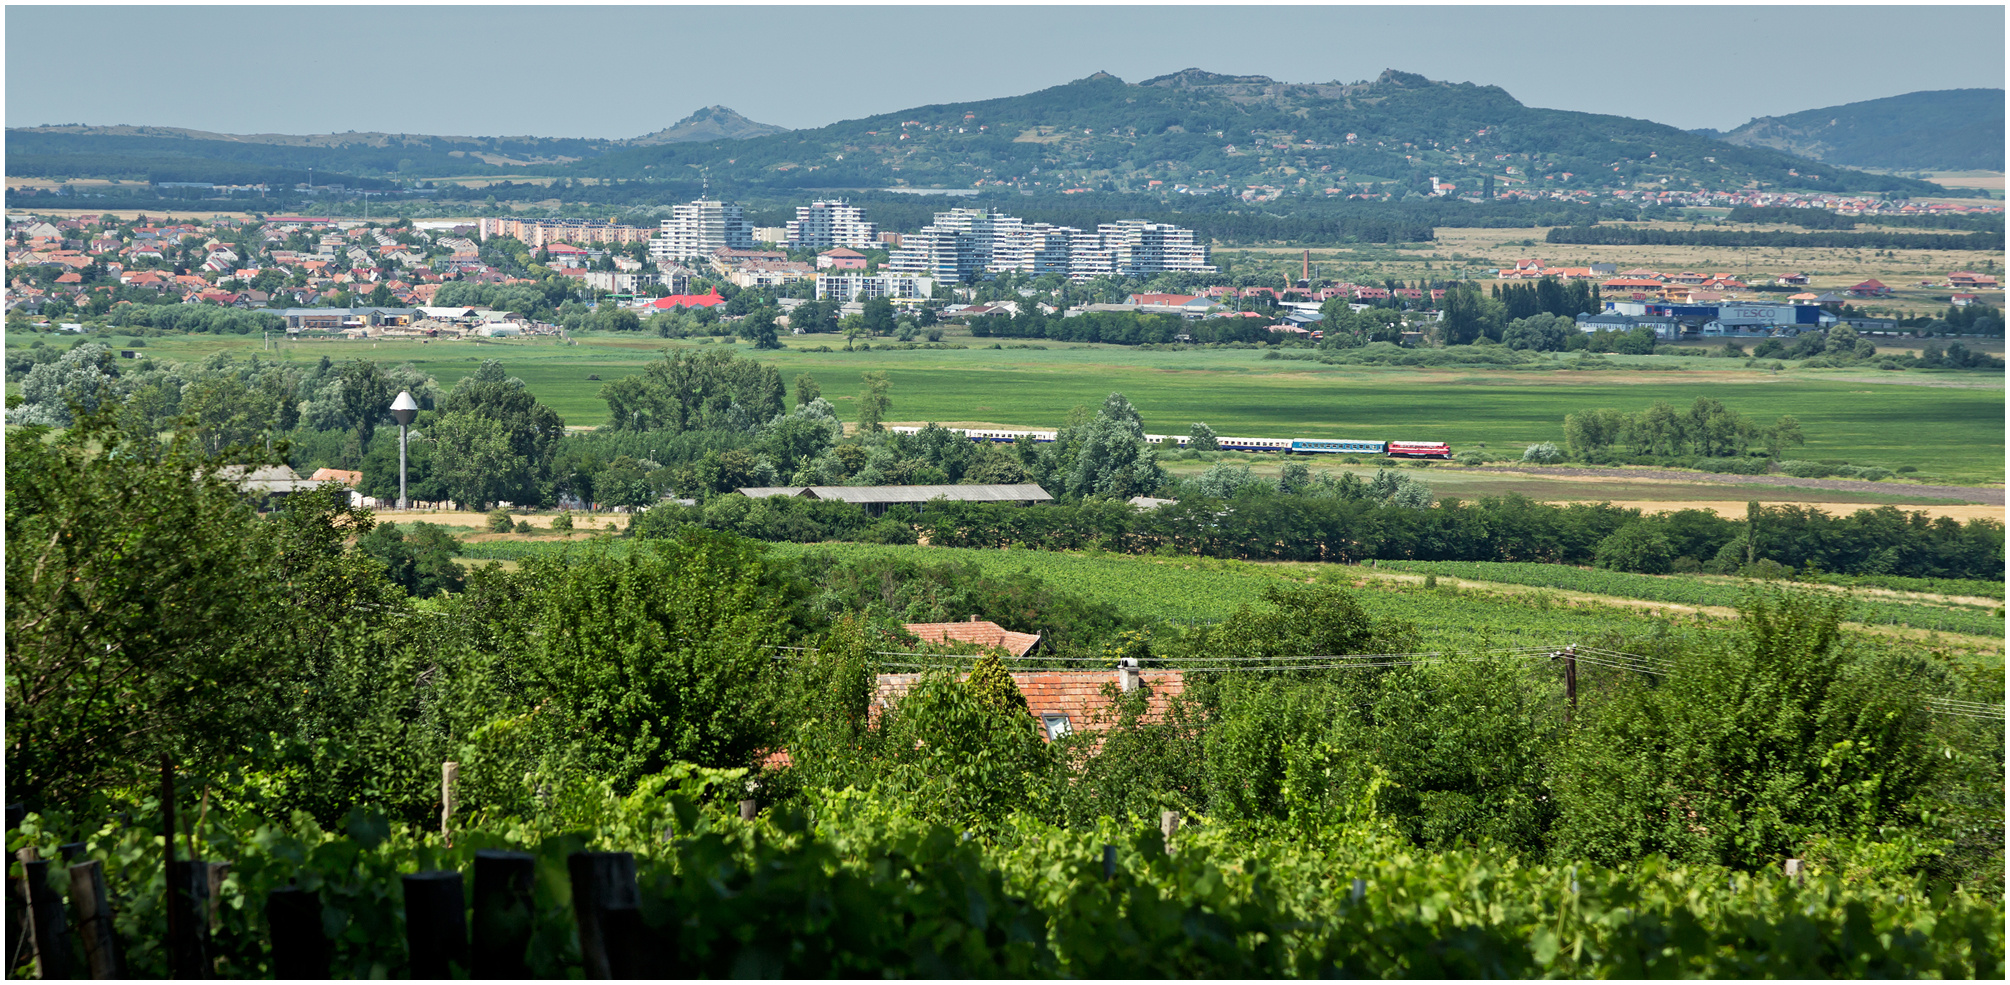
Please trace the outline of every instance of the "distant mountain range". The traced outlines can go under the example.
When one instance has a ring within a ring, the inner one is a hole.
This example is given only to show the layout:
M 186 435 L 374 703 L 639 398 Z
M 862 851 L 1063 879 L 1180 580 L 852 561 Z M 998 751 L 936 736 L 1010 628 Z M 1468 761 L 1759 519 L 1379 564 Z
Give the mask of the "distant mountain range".
M 1104 73 L 1017 97 L 925 106 L 797 131 L 753 122 L 725 107 L 710 106 L 663 130 L 630 140 L 445 137 L 400 134 L 230 135 L 152 127 L 43 127 L 8 130 L 8 175 L 193 180 L 207 168 L 238 180 L 265 172 L 276 182 L 297 171 L 397 181 L 483 176 L 588 177 L 633 186 L 621 200 L 646 202 L 650 184 L 688 184 L 704 173 L 715 187 L 736 194 L 798 195 L 806 191 L 887 188 L 985 189 L 1039 195 L 1081 192 L 1175 197 L 1183 194 L 1308 202 L 1365 193 L 1394 199 L 1560 190 L 1769 188 L 1781 190 L 1947 194 L 1937 186 L 1905 178 L 1867 174 L 1764 146 L 1744 146 L 1640 119 L 1526 107 L 1499 87 L 1443 82 L 1391 69 L 1372 81 L 1303 84 L 1190 69 L 1133 84 Z
M 699 110 L 670 127 L 627 141 L 629 145 L 651 145 L 682 142 L 701 142 L 728 139 L 746 139 L 790 132 L 788 128 L 754 122 L 725 106 L 715 105 Z
M 1691 131 L 1741 146 L 1771 148 L 1813 160 L 1850 167 L 1904 170 L 2005 170 L 2005 92 L 2001 89 L 1958 89 L 1919 92 L 1794 113 L 1786 116 L 1756 118 L 1732 131 Z

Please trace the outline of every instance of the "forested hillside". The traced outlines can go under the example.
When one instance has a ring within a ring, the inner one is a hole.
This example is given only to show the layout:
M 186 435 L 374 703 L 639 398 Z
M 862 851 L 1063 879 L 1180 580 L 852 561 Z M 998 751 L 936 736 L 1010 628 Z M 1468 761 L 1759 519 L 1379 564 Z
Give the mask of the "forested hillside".
M 1134 84 L 1104 73 L 1025 95 L 914 108 L 804 130 L 746 136 L 770 129 L 713 106 L 667 130 L 632 140 L 442 137 L 401 134 L 238 137 L 164 128 L 67 126 L 9 130 L 9 174 L 21 158 L 49 177 L 132 177 L 170 169 L 183 181 L 195 166 L 249 165 L 401 180 L 509 174 L 631 182 L 658 198 L 708 175 L 713 189 L 748 197 L 770 192 L 891 187 L 986 188 L 1025 194 L 1129 193 L 1191 201 L 1191 196 L 1321 199 L 1348 195 L 1429 196 L 1436 178 L 1462 195 L 1630 188 L 1709 189 L 1766 188 L 1927 194 L 1945 191 L 1923 182 L 1826 167 L 1765 147 L 1738 147 L 1646 120 L 1526 107 L 1499 87 L 1435 81 L 1391 69 L 1372 82 L 1301 84 L 1188 70 Z
M 1744 147 L 1769 148 L 1828 163 L 1851 167 L 1935 170 L 2003 170 L 2005 166 L 2005 98 L 2003 89 L 1959 89 L 1921 92 L 1810 110 L 1783 116 L 1757 118 L 1720 136 L 1724 141 Z

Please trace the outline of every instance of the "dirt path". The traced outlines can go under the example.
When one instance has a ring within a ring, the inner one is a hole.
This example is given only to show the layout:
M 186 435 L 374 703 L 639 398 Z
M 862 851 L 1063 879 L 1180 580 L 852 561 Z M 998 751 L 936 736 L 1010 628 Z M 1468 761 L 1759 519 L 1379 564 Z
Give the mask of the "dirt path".
M 1779 475 L 1742 475 L 1638 469 L 1568 467 L 1470 466 L 1458 471 L 1517 473 L 1558 477 L 1625 479 L 1658 479 L 1675 481 L 1802 488 L 1881 494 L 1887 496 L 1918 496 L 1924 498 L 1948 499 L 1999 506 L 2005 505 L 2005 489 L 1999 488 L 1923 485 L 1838 479 L 1810 479 Z

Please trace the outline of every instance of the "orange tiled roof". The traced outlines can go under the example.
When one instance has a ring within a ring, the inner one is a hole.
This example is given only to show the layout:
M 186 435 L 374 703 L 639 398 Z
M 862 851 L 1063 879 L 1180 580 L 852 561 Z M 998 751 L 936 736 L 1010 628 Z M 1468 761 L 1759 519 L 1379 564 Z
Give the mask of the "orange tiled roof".
M 1011 632 L 992 622 L 975 620 L 966 622 L 906 624 L 905 628 L 926 643 L 942 643 L 959 642 L 985 647 L 999 647 L 1013 656 L 1023 656 L 1039 643 L 1040 635 Z

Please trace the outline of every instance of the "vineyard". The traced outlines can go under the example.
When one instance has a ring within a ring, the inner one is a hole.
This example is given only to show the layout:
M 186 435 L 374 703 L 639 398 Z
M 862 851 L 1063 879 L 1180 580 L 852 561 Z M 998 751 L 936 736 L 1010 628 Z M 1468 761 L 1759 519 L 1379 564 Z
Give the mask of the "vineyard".
M 1608 596 L 1700 606 L 1735 608 L 1750 589 L 1749 584 L 1726 579 L 1688 576 L 1659 576 L 1539 563 L 1381 561 L 1381 567 L 1506 584 L 1525 585 Z M 1851 592 L 1852 621 L 1869 625 L 1889 625 L 2000 638 L 2005 634 L 2002 603 L 1990 605 L 1952 600 L 1892 599 Z M 2000 594 L 2001 584 L 1962 581 L 1958 586 L 1991 586 Z M 1926 582 L 1922 579 L 1903 579 L 1908 582 Z
M 1376 615 L 1412 622 L 1433 645 L 1462 645 L 1477 641 L 1546 643 L 1650 632 L 1652 620 L 1624 603 L 1633 600 L 1730 609 L 1738 606 L 1752 586 L 1748 581 L 1696 576 L 1659 576 L 1541 563 L 1383 561 L 1376 568 L 1604 596 L 1607 601 L 1573 600 L 1541 593 L 1502 594 L 1446 585 L 1431 591 L 1367 577 L 1354 566 L 1256 563 L 1204 558 L 1171 559 L 1103 553 L 930 547 L 841 543 L 804 544 L 774 543 L 767 548 L 776 557 L 828 556 L 836 559 L 897 558 L 957 561 L 995 572 L 1027 572 L 1067 594 L 1111 606 L 1137 620 L 1170 624 L 1207 624 L 1230 618 L 1243 606 L 1259 606 L 1265 585 L 1318 581 L 1349 584 Z M 1983 591 L 2002 592 L 1999 583 L 1870 578 L 1871 586 L 1926 591 L 1935 588 L 1975 593 L 1969 601 L 1890 597 L 1862 590 L 1848 591 L 1853 622 L 1998 638 L 2004 637 L 2003 607 L 1980 604 Z M 555 541 L 492 541 L 467 545 L 462 555 L 471 560 L 517 560 L 563 552 L 606 551 L 617 558 L 635 547 L 627 538 L 602 538 L 568 544 Z
M 716 790 L 737 787 L 745 771 L 683 771 L 622 798 L 604 788 L 566 790 L 563 820 L 539 824 L 475 815 L 446 838 L 359 809 L 329 830 L 301 816 L 274 824 L 248 812 L 209 811 L 188 835 L 196 859 L 229 858 L 212 896 L 193 900 L 194 928 L 173 937 L 164 907 L 158 815 L 78 830 L 73 817 L 29 815 L 10 835 L 9 850 L 101 872 L 120 950 L 88 952 L 124 977 L 493 977 L 1236 977 L 2001 977 L 2004 949 L 2002 901 L 1898 874 L 1854 845 L 1833 844 L 1792 875 L 1646 860 L 1626 866 L 1527 864 L 1484 850 L 1419 851 L 1362 805 L 1339 815 L 1292 817 L 1273 829 L 1159 825 L 1131 816 L 1070 830 L 1022 817 L 974 836 L 850 790 L 749 817 L 722 807 Z M 48 950 L 42 978 L 85 967 L 84 952 Z M 489 866 L 520 862 L 518 883 L 498 886 Z M 293 916 L 303 906 L 318 922 L 304 938 Z M 433 904 L 442 881 L 454 890 L 443 913 Z M 472 914 L 460 903 L 463 884 L 474 887 Z

